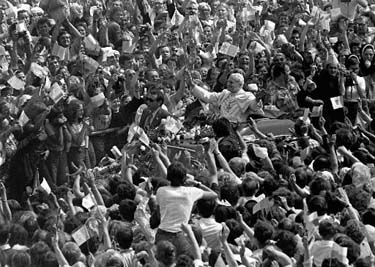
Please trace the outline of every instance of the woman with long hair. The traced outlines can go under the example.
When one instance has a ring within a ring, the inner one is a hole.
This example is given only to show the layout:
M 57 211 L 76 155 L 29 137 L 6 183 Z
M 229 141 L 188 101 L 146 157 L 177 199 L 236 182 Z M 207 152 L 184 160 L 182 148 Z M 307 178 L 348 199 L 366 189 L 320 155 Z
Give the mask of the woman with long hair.
M 67 149 L 68 153 L 68 165 L 70 172 L 74 172 L 75 170 L 72 164 L 74 164 L 76 167 L 83 166 L 85 163 L 88 169 L 90 166 L 88 158 L 89 132 L 89 126 L 84 120 L 84 108 L 82 102 L 74 100 L 68 104 L 66 115 L 68 121 L 67 123 L 68 131 L 70 132 L 72 139 L 70 148 Z

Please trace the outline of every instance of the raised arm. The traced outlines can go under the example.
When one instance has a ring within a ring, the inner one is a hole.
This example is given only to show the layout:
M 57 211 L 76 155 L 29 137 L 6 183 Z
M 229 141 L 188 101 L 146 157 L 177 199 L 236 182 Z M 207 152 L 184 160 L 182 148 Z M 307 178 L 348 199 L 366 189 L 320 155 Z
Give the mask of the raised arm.
M 218 102 L 220 97 L 220 93 L 217 93 L 209 92 L 203 88 L 195 84 L 192 80 L 190 73 L 187 72 L 187 83 L 189 88 L 191 88 L 191 90 L 192 94 L 200 100 L 201 100 L 207 103 L 216 103 Z
M 11 222 L 12 218 L 12 214 L 9 206 L 8 203 L 6 189 L 3 183 L 0 183 L 0 192 L 1 202 L 2 210 L 4 217 L 5 218 L 7 222 Z

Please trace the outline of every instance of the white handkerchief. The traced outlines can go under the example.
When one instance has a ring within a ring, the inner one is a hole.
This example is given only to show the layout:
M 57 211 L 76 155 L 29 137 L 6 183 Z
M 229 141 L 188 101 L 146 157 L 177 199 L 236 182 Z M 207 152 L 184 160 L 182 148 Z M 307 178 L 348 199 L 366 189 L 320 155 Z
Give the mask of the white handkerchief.
M 334 97 L 330 98 L 332 105 L 333 109 L 335 110 L 341 108 L 343 108 L 344 105 L 343 96 L 336 96 L 338 97 Z

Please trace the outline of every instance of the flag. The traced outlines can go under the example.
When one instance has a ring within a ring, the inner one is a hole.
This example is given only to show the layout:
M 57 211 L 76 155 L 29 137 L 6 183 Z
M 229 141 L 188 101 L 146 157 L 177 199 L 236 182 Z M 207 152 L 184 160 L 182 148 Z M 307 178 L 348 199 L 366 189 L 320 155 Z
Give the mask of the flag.
M 122 53 L 131 54 L 133 51 L 132 44 L 132 40 L 123 40 L 122 43 Z
M 30 119 L 26 114 L 24 111 L 22 111 L 18 120 L 20 126 L 23 127 L 30 121 Z
M 10 86 L 16 90 L 20 90 L 24 88 L 25 84 L 25 82 L 20 79 L 16 76 L 12 76 L 7 82 Z
M 94 205 L 95 207 L 95 202 L 94 198 L 93 198 L 91 193 L 88 194 L 84 197 L 82 199 L 82 206 L 88 210 L 90 210 Z
M 314 106 L 313 108 L 310 116 L 313 117 L 318 117 L 322 116 L 323 106 L 324 105 L 319 105 L 321 106 Z
M 92 58 L 88 56 L 83 56 L 84 72 L 86 73 L 84 73 L 86 77 L 92 73 L 95 73 L 98 68 L 100 64 L 95 60 Z
M 148 147 L 149 147 L 150 141 L 147 135 L 141 127 L 133 123 L 130 127 L 128 133 L 128 137 L 127 139 L 128 143 L 132 142 L 132 141 L 137 133 L 138 136 L 138 140 Z
M 254 204 L 253 210 L 253 214 L 257 213 L 258 211 L 265 210 L 267 213 L 274 204 L 273 200 L 269 200 L 267 197 L 263 199 L 255 205 Z
M 221 256 L 221 255 L 220 253 L 215 263 L 214 267 L 226 267 L 226 265 L 224 261 Z
M 73 233 L 72 232 L 72 237 L 75 242 L 76 242 L 78 246 L 80 246 L 86 242 L 86 241 L 90 239 L 90 236 L 87 228 L 86 225 L 83 225 L 83 226 Z
M 85 46 L 85 47 L 88 51 L 90 53 L 96 56 L 98 56 L 100 53 L 101 48 L 97 40 L 90 34 L 84 38 L 83 42 Z
M 260 158 L 262 159 L 266 159 L 264 158 L 268 157 L 268 155 L 267 148 L 258 146 L 259 145 L 253 145 L 253 150 L 255 155 Z
M 271 32 L 273 32 L 275 29 L 275 25 L 276 25 L 273 21 L 267 20 L 264 21 L 265 30 L 267 30 Z
M 41 189 L 49 195 L 51 193 L 51 189 L 48 183 L 45 178 L 43 178 L 42 183 L 41 183 L 39 188 Z
M 164 126 L 165 124 L 165 129 L 169 131 L 174 134 L 177 134 L 179 132 L 183 125 L 182 124 L 179 120 L 174 119 L 173 117 L 169 116 L 166 120 Z
M 172 25 L 177 26 L 181 25 L 184 19 L 184 17 L 176 8 L 175 11 L 172 17 L 170 22 L 171 22 Z
M 34 75 L 42 79 L 46 76 L 47 76 L 48 73 L 47 73 L 46 69 L 38 64 L 34 62 L 32 62 L 30 68 L 31 70 Z
M 50 89 L 49 97 L 55 102 L 53 103 L 58 103 L 63 97 L 64 96 L 64 92 L 58 83 L 54 83 Z
M 51 54 L 54 56 L 56 56 L 60 58 L 60 60 L 63 60 L 65 55 L 65 49 L 61 46 L 57 44 L 59 43 L 55 43 L 52 49 Z
M 334 110 L 339 109 L 344 107 L 344 105 L 343 96 L 336 96 L 338 97 L 334 97 L 330 98 L 332 105 L 332 106 Z
M 225 42 L 224 42 L 220 48 L 219 53 L 231 56 L 231 57 L 235 57 L 236 55 L 239 51 L 239 47 L 229 44 L 231 43 Z

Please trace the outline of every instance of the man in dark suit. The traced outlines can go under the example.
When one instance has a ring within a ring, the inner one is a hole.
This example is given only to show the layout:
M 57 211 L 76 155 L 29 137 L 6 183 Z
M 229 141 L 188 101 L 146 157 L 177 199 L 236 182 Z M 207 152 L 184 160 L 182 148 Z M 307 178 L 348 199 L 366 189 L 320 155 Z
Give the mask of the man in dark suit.
M 145 98 L 145 103 L 147 104 L 147 108 L 143 111 L 140 122 L 140 127 L 144 129 L 147 133 L 148 132 L 157 128 L 160 124 L 162 120 L 162 119 L 166 118 L 170 115 L 168 111 L 164 110 L 162 107 L 164 100 L 164 95 L 162 91 L 160 90 L 151 90 L 147 95 Z

